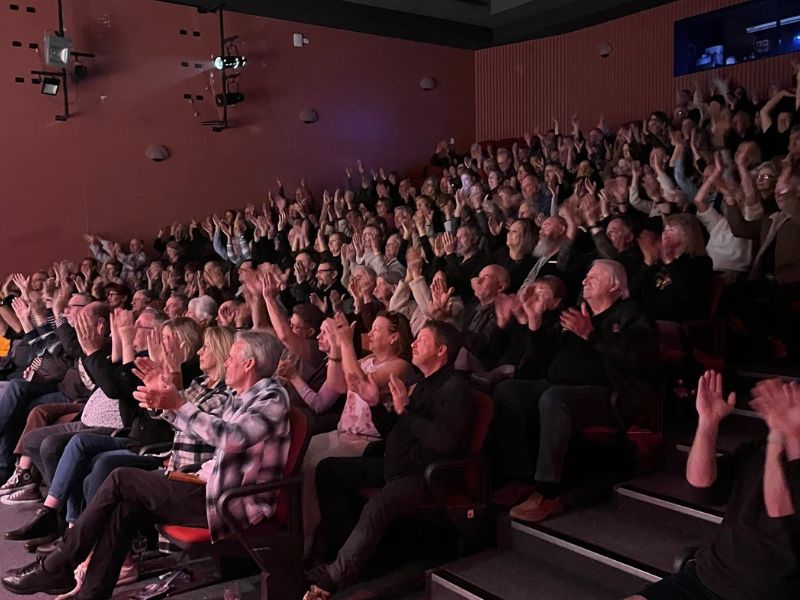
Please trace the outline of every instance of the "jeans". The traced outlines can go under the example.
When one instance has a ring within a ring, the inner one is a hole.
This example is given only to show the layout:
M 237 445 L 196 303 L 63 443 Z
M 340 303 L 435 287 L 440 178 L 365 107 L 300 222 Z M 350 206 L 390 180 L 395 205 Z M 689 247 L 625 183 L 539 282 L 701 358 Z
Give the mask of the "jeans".
M 28 412 L 35 406 L 51 403 L 65 403 L 71 401 L 63 393 L 59 392 L 54 384 L 29 382 L 23 379 L 16 379 L 9 382 L 0 398 L 0 471 L 10 471 L 14 465 L 13 450 L 24 427 Z
M 93 459 L 98 455 L 107 451 L 124 449 L 128 444 L 127 438 L 118 438 L 107 435 L 87 432 L 77 432 L 69 440 L 59 461 L 49 488 L 49 495 L 67 504 L 67 518 L 68 522 L 74 522 L 80 513 L 83 503 L 83 486 L 85 477 L 89 474 Z

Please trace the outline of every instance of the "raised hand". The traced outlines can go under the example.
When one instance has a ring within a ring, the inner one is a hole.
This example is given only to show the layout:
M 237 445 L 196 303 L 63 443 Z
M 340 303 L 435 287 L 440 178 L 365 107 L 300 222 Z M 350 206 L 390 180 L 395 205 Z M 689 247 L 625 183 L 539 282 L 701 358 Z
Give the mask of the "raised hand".
M 784 382 L 779 379 L 775 378 L 759 382 L 753 390 L 753 399 L 750 405 L 764 417 L 771 431 L 779 433 L 785 438 L 800 440 L 800 385 L 796 382 Z
M 92 321 L 86 311 L 82 311 L 75 317 L 75 329 L 79 343 L 85 355 L 88 356 L 100 350 L 103 345 L 103 337 L 99 332 L 96 325 Z
M 444 252 L 447 254 L 451 254 L 455 252 L 457 247 L 455 236 L 450 232 L 446 232 L 441 235 Z
M 704 373 L 699 379 L 697 391 L 696 406 L 700 422 L 716 426 L 728 415 L 730 414 L 735 406 L 736 399 L 735 392 L 731 392 L 726 402 L 723 396 L 722 374 L 709 370 Z
M 162 340 L 162 333 L 160 328 L 155 328 L 150 331 L 147 337 L 147 346 L 149 358 L 157 364 L 162 365 L 164 362 L 164 352 Z
M 377 405 L 379 401 L 380 393 L 379 387 L 376 383 L 372 374 L 367 374 L 366 378 L 354 373 L 349 373 L 346 377 L 347 387 L 363 399 L 368 405 L 373 406 Z
M 432 311 L 440 311 L 446 314 L 450 314 L 450 302 L 455 291 L 453 287 L 448 288 L 443 277 L 434 278 L 430 286 L 431 292 L 431 301 Z
M 388 382 L 389 388 L 392 398 L 393 407 L 396 413 L 400 416 L 405 411 L 409 403 L 409 395 L 408 390 L 404 383 L 394 374 L 391 374 Z
M 138 357 L 134 358 L 134 366 L 132 373 L 141 380 L 146 387 L 153 387 L 163 383 L 164 385 L 170 382 L 169 378 L 164 376 L 164 372 L 162 371 L 162 367 L 147 357 Z
M 12 308 L 15 314 L 20 321 L 30 321 L 30 316 L 31 310 L 30 303 L 20 297 L 14 297 L 12 300 Z
M 588 341 L 588 339 L 593 329 L 593 327 L 587 304 L 584 302 L 581 306 L 581 311 L 573 308 L 568 309 L 561 314 L 561 324 L 563 328 Z

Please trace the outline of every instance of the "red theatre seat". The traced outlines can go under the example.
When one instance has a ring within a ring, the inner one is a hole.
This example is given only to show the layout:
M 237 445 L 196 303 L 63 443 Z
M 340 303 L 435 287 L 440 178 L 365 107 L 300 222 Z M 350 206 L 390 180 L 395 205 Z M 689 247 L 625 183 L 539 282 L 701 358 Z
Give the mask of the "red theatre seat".
M 245 486 L 228 490 L 219 498 L 217 508 L 219 513 L 234 532 L 231 537 L 212 544 L 209 529 L 165 524 L 158 526 L 158 531 L 174 545 L 182 549 L 188 557 L 209 556 L 216 558 L 232 556 L 249 556 L 261 570 L 261 600 L 293 600 L 300 597 L 304 586 L 302 570 L 302 551 L 303 547 L 301 491 L 302 479 L 299 472 L 310 438 L 310 428 L 306 415 L 299 408 L 291 407 L 289 416 L 291 432 L 290 447 L 282 479 L 268 483 Z M 278 491 L 276 510 L 274 516 L 248 528 L 242 528 L 231 513 L 229 507 L 235 500 L 270 491 Z

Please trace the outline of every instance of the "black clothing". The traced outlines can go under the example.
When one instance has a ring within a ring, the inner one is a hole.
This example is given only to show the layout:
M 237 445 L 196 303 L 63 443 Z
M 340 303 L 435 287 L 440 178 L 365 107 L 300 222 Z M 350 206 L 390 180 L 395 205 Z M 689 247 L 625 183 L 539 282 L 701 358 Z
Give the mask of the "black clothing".
M 504 267 L 509 273 L 511 282 L 510 286 L 506 292 L 510 293 L 514 293 L 518 291 L 530 271 L 533 267 L 536 261 L 531 254 L 526 255 L 522 260 L 516 261 L 510 257 L 508 247 L 502 246 L 493 253 L 490 262 Z
M 467 309 L 462 341 L 464 348 L 480 361 L 485 370 L 491 370 L 503 363 L 499 361 L 508 351 L 509 331 L 501 329 L 497 324 L 496 313 L 494 303 L 484 306 L 476 303 Z
M 710 313 L 713 269 L 712 260 L 707 256 L 692 257 L 688 255 L 683 255 L 667 265 L 659 263 L 648 268 L 642 268 L 630 289 L 640 291 L 642 306 L 646 313 L 654 319 L 681 322 L 686 320 L 708 317 Z
M 471 279 L 477 276 L 482 269 L 489 263 L 489 258 L 484 250 L 480 250 L 468 259 L 464 260 L 454 253 L 448 254 L 443 259 L 439 257 L 434 261 L 437 270 L 444 270 L 447 280 L 448 286 L 455 287 L 455 293 L 466 303 L 474 298 L 474 293 L 471 286 Z
M 593 385 L 612 388 L 618 393 L 617 408 L 625 424 L 637 423 L 648 424 L 654 410 L 663 395 L 658 336 L 653 323 L 633 300 L 620 300 L 605 311 L 592 317 L 593 329 L 587 341 L 568 331 L 563 333 L 553 360 L 548 370 L 548 380 L 551 384 L 566 385 Z
M 740 475 L 734 485 L 721 528 L 716 538 L 709 545 L 698 552 L 696 568 L 698 579 L 725 600 L 748 600 L 754 598 L 777 600 L 797 599 L 800 588 L 800 460 L 788 461 L 784 468 L 793 503 L 794 515 L 775 519 L 768 516 L 764 504 L 763 480 L 765 451 L 762 447 L 742 458 Z
M 409 404 L 392 429 L 386 440 L 386 479 L 422 473 L 429 464 L 438 460 L 463 457 L 467 452 L 470 441 L 474 415 L 472 396 L 466 382 L 455 374 L 451 367 L 446 366 L 417 383 L 409 398 Z

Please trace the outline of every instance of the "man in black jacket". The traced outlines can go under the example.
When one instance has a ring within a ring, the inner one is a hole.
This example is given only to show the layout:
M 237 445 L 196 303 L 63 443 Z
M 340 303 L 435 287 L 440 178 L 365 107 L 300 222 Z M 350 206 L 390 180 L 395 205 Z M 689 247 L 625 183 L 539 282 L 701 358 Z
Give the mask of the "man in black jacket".
M 647 423 L 662 394 L 657 334 L 652 323 L 628 297 L 627 279 L 623 266 L 615 261 L 597 260 L 592 266 L 583 283 L 584 302 L 580 310 L 568 309 L 561 314 L 562 333 L 549 366 L 546 380 L 532 382 L 528 400 L 538 411 L 537 451 L 534 476 L 536 491 L 526 501 L 512 509 L 511 516 L 526 521 L 540 521 L 561 510 L 560 491 L 566 457 L 573 431 L 587 426 L 608 426 L 622 429 L 634 423 Z M 512 438 L 511 432 L 505 432 L 495 438 L 496 444 L 526 444 Z
M 333 564 L 316 569 L 310 576 L 314 584 L 306 597 L 323 600 L 337 589 L 352 583 L 357 577 L 379 543 L 386 528 L 395 517 L 413 514 L 431 498 L 425 488 L 423 475 L 426 466 L 435 461 L 466 456 L 474 419 L 471 395 L 466 382 L 453 373 L 452 365 L 460 346 L 460 335 L 451 325 L 430 320 L 420 331 L 412 346 L 413 362 L 424 375 L 410 393 L 398 378 L 391 378 L 390 387 L 396 421 L 386 439 L 385 457 L 331 458 L 322 461 L 317 468 L 316 479 L 326 543 L 330 547 L 341 548 Z M 352 514 L 348 500 L 351 494 L 359 489 L 381 487 L 381 491 L 369 500 L 359 516 Z M 375 424 L 386 422 L 376 417 Z

